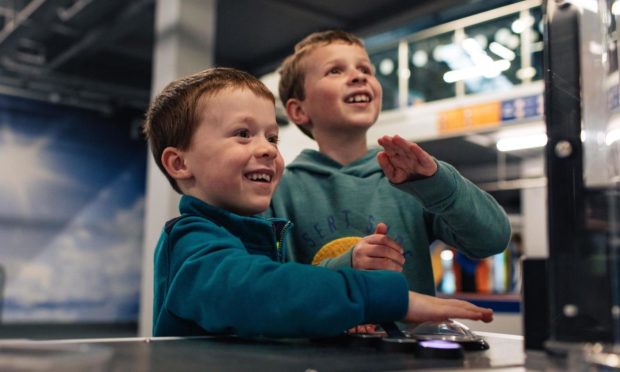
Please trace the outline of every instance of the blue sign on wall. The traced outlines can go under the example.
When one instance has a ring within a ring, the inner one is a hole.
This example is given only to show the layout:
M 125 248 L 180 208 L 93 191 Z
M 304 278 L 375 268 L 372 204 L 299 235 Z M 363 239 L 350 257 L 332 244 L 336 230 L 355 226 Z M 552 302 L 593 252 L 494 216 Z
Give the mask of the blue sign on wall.
M 507 121 L 541 117 L 543 114 L 544 108 L 543 101 L 544 99 L 542 95 L 531 95 L 533 96 L 520 97 L 518 98 L 505 100 L 501 102 L 501 121 L 503 122 Z

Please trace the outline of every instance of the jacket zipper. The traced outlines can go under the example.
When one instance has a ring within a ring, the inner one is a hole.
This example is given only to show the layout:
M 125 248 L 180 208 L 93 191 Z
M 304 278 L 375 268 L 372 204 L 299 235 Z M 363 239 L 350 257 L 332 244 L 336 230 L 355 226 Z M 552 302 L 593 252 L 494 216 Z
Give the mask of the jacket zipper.
M 292 223 L 289 221 L 287 221 L 284 226 L 280 229 L 280 232 L 279 237 L 277 233 L 276 234 L 276 250 L 278 261 L 279 262 L 284 262 L 283 243 L 286 231 Z M 274 224 L 274 231 L 276 227 Z

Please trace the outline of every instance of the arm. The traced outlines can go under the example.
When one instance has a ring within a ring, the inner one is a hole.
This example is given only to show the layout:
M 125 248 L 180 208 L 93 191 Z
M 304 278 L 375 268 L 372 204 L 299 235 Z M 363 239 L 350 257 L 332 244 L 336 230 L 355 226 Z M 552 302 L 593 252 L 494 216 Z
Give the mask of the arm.
M 408 295 L 409 301 L 407 315 L 400 321 L 408 323 L 421 323 L 427 321 L 442 321 L 455 318 L 478 320 L 487 323 L 493 321 L 493 309 L 482 308 L 466 301 L 454 299 L 443 299 L 410 291 Z M 375 326 L 371 324 L 356 326 L 348 332 L 351 333 L 369 333 L 375 331 Z
M 169 284 L 163 307 L 175 316 L 197 324 L 207 332 L 220 333 L 233 333 L 245 336 L 308 337 L 336 335 L 353 326 L 364 323 L 374 323 L 402 318 L 407 311 L 407 283 L 400 274 L 386 271 L 364 272 L 353 270 L 334 270 L 293 263 L 280 264 L 260 255 L 250 255 L 239 240 L 220 227 L 194 221 L 188 218 L 176 224 L 171 234 L 173 246 L 169 267 Z
M 271 261 L 265 257 L 248 254 L 239 240 L 221 228 L 187 218 L 176 224 L 170 235 L 170 244 L 165 247 L 157 267 L 166 272 L 155 280 L 165 286 L 158 318 L 166 314 L 167 334 L 173 335 L 180 331 L 169 321 L 180 318 L 187 325 L 197 325 L 205 331 L 213 333 L 232 333 L 244 336 L 299 337 L 321 337 L 338 335 L 355 324 L 376 323 L 401 319 L 408 322 L 441 319 L 456 317 L 489 321 L 493 313 L 462 301 L 437 299 L 407 291 L 406 281 L 400 274 L 387 271 L 332 270 L 294 263 L 282 264 Z
M 403 255 L 404 251 L 400 245 L 387 235 L 388 228 L 386 224 L 382 223 L 378 223 L 373 234 L 360 238 L 346 238 L 336 241 L 348 244 L 340 247 L 334 246 L 333 252 L 330 252 L 330 257 L 321 260 L 317 265 L 335 269 L 347 267 L 352 267 L 356 269 L 375 270 L 389 270 L 401 272 L 405 259 Z
M 388 179 L 398 188 L 411 194 L 419 200 L 431 218 L 431 226 L 435 235 L 446 243 L 457 247 L 470 256 L 479 258 L 499 253 L 507 247 L 511 234 L 509 220 L 500 205 L 488 194 L 463 177 L 450 165 L 435 160 L 417 145 L 409 142 L 398 136 L 384 136 L 378 140 L 385 150 L 378 154 L 378 160 Z

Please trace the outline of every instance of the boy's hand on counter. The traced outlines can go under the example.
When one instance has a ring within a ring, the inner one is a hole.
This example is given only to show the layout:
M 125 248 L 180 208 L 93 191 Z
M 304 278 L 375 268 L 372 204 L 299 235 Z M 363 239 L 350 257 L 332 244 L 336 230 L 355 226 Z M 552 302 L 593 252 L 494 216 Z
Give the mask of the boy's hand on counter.
M 348 330 L 347 331 L 348 334 L 367 334 L 376 332 L 376 325 L 372 324 L 362 324 L 364 325 L 359 325 Z
M 378 139 L 378 143 L 385 149 L 376 156 L 378 161 L 386 176 L 392 183 L 397 184 L 418 179 L 426 178 L 435 174 L 437 170 L 437 165 L 434 158 L 416 144 L 409 142 L 397 135 L 392 137 L 387 135 Z
M 454 318 L 476 320 L 480 320 L 487 323 L 493 321 L 493 313 L 492 309 L 479 307 L 469 302 L 455 299 L 444 299 L 409 291 L 409 306 L 406 317 L 402 321 L 417 323 L 428 321 L 442 321 Z
M 386 235 L 387 231 L 387 226 L 383 223 L 379 223 L 376 227 L 374 234 L 365 237 L 358 241 L 353 249 L 352 256 L 352 267 L 356 269 L 377 270 L 383 270 L 402 271 L 402 266 L 405 261 L 403 249 L 397 242 Z

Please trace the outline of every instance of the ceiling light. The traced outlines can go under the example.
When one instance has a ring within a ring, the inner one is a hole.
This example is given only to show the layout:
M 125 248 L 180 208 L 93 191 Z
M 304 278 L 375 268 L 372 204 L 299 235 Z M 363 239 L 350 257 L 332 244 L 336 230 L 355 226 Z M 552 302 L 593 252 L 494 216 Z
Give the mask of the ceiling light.
M 536 70 L 535 68 L 530 66 L 531 67 L 522 68 L 518 70 L 517 69 L 516 76 L 521 80 L 525 80 L 533 78 L 536 74 Z
M 614 15 L 620 15 L 620 2 L 619 0 L 615 0 L 617 1 L 614 1 L 611 7 L 611 13 Z
M 479 44 L 481 48 L 486 48 L 488 44 L 488 39 L 485 35 L 481 34 L 479 34 L 474 37 L 474 40 Z
M 618 129 L 614 129 L 608 132 L 605 139 L 606 145 L 609 146 L 620 139 L 620 128 L 616 128 Z
M 443 262 L 444 261 L 452 261 L 454 256 L 454 254 L 451 250 L 447 249 L 445 249 L 441 251 L 440 256 Z
M 512 34 L 507 28 L 501 28 L 495 32 L 494 36 L 494 40 L 499 43 L 506 45 L 508 40 Z
M 498 139 L 496 146 L 497 150 L 503 152 L 516 151 L 520 150 L 536 148 L 545 146 L 547 142 L 547 137 L 545 133 L 537 133 L 535 134 L 531 134 L 518 137 L 509 137 Z
M 512 50 L 499 43 L 494 41 L 489 45 L 489 49 L 495 54 L 500 57 L 507 60 L 511 61 L 515 59 L 516 55 Z
M 399 77 L 406 79 L 408 79 L 411 75 L 411 70 L 406 68 L 399 70 Z
M 384 75 L 388 75 L 392 73 L 394 69 L 394 63 L 391 59 L 387 58 L 385 58 L 380 62 L 379 67 L 379 71 Z
M 520 40 L 519 36 L 512 34 L 506 41 L 505 45 L 509 48 L 514 50 L 515 49 L 520 46 Z
M 412 64 L 416 67 L 422 67 L 426 65 L 428 61 L 428 54 L 423 50 L 418 50 L 412 54 Z
M 520 18 L 516 20 L 512 23 L 511 28 L 513 32 L 518 34 L 523 32 L 526 29 L 534 24 L 534 18 L 528 15 L 525 16 Z
M 518 19 L 514 21 L 511 26 L 511 30 L 515 33 L 522 33 L 526 27 L 525 26 L 524 22 L 520 19 Z
M 445 51 L 446 46 L 442 45 L 439 45 L 435 47 L 432 52 L 433 59 L 438 62 L 440 62 L 444 61 Z
M 481 77 L 492 78 L 498 76 L 500 73 L 509 69 L 511 64 L 506 60 L 498 60 L 490 63 L 478 65 L 466 68 L 446 72 L 443 76 L 444 81 L 448 83 L 453 83 L 458 81 Z

